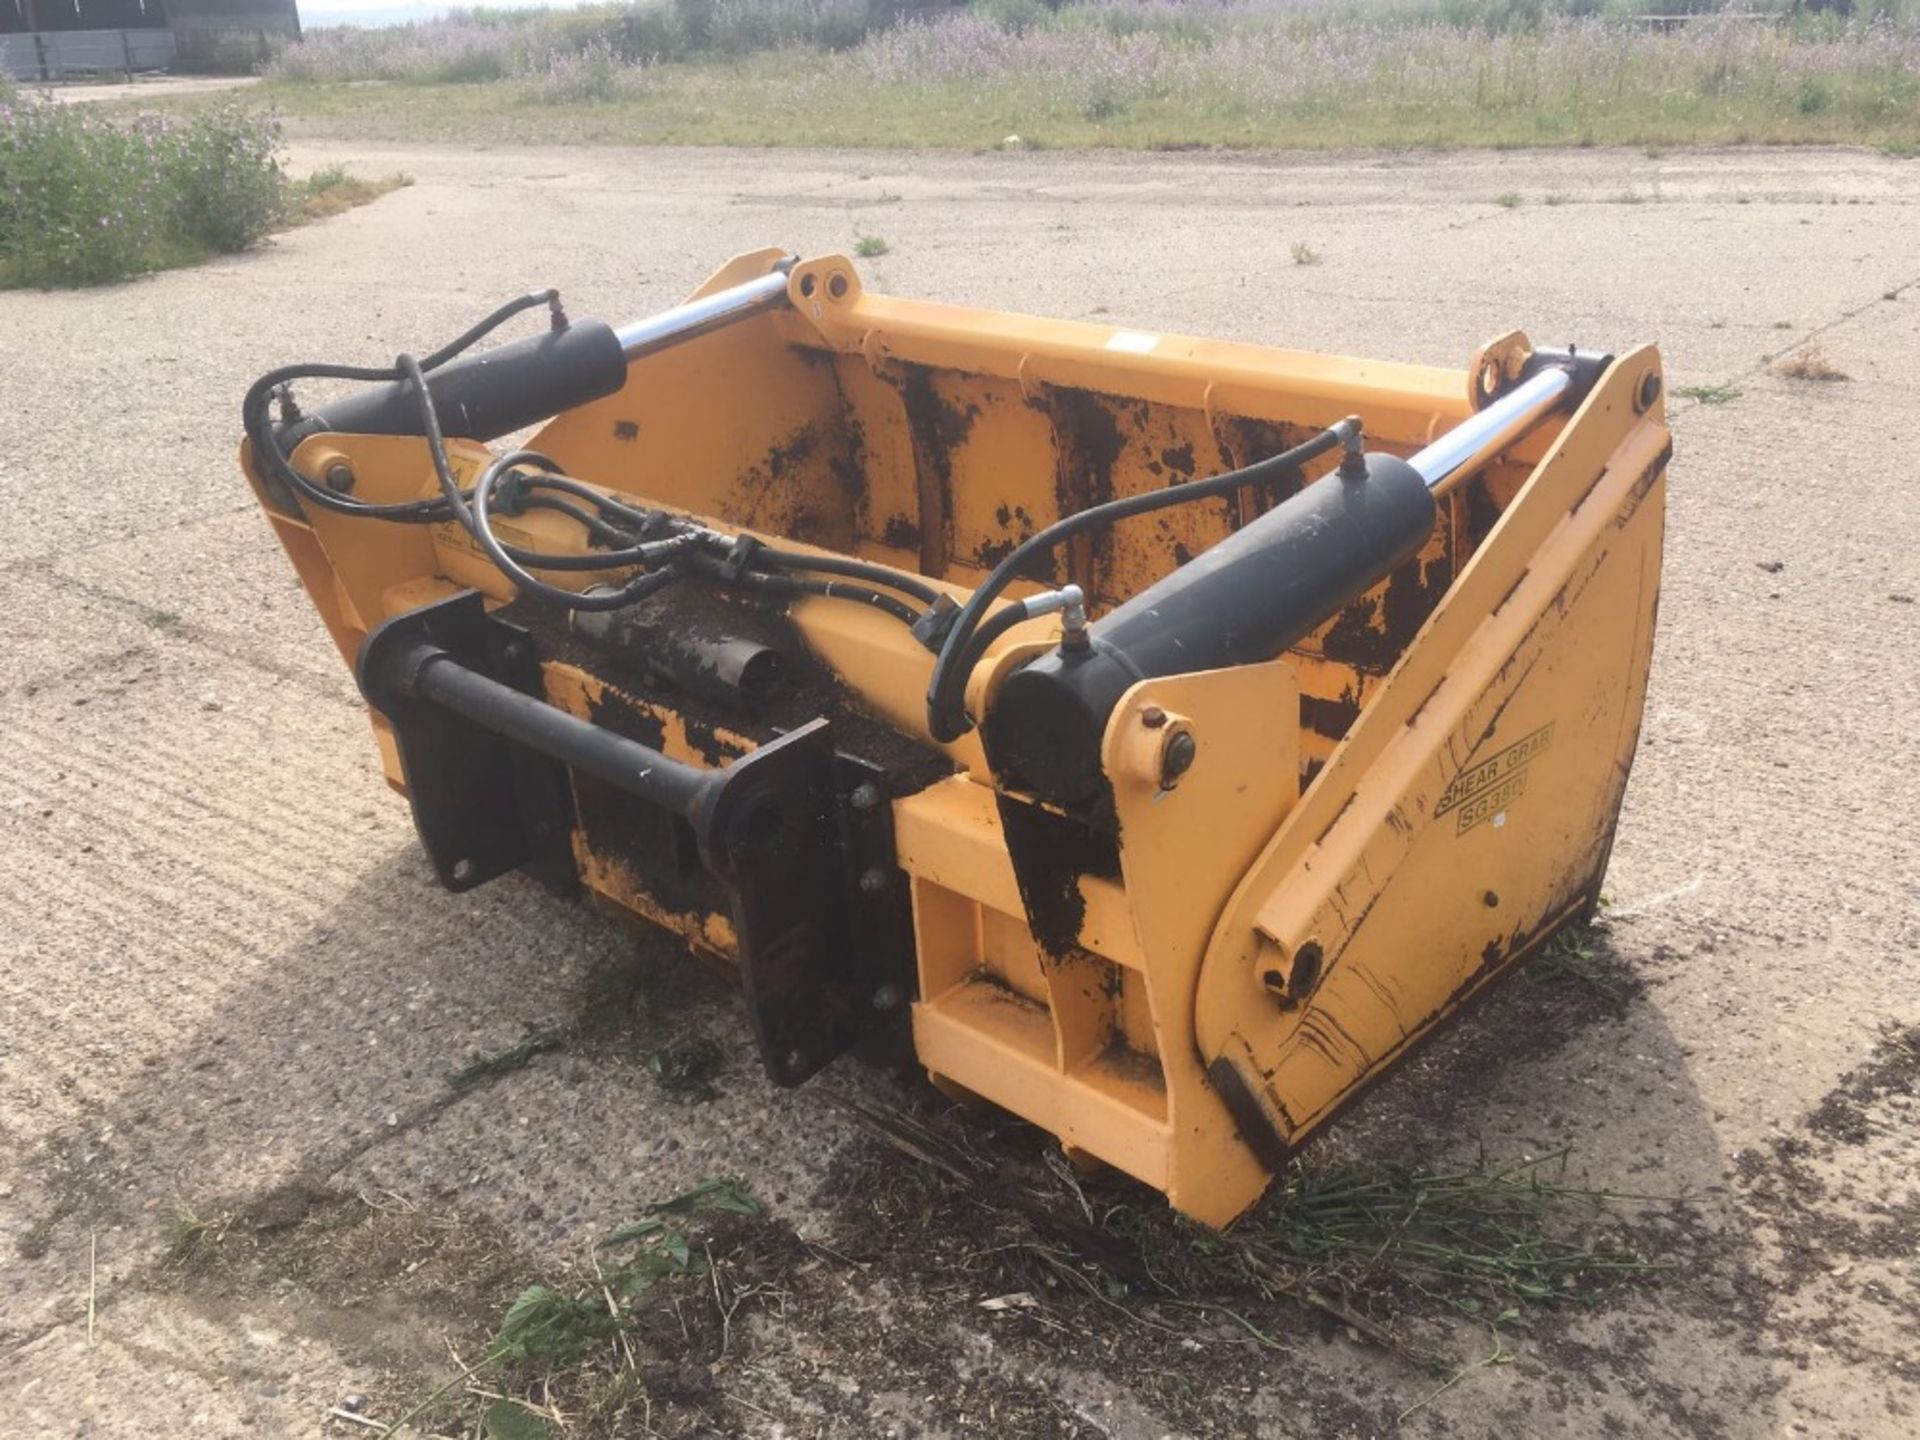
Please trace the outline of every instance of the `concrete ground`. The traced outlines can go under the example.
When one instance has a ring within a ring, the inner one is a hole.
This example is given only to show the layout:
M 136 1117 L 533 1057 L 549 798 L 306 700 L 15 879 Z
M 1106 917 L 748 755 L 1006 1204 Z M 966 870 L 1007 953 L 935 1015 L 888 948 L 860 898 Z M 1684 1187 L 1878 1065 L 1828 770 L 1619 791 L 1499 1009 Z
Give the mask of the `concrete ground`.
M 83 294 L 0 293 L 0 725 L 11 746 L 0 793 L 0 1436 L 357 1434 L 325 1412 L 356 1391 L 391 1421 L 416 1377 L 447 1368 L 439 1322 L 484 1324 L 476 1289 L 512 1289 L 704 1175 L 739 1174 L 811 1246 L 792 1291 L 925 1343 L 915 1367 L 885 1369 L 806 1304 L 760 1314 L 741 1360 L 718 1365 L 727 1429 L 756 1434 L 1912 1435 L 1918 1415 L 1914 1047 L 1920 1032 L 1920 476 L 1920 165 L 1844 151 L 1279 157 L 307 148 L 298 161 L 411 172 L 416 185 L 241 257 Z M 1721 404 L 1675 398 L 1668 566 L 1646 729 L 1609 877 L 1610 951 L 1630 998 L 1576 1026 L 1496 1003 L 1437 1061 L 1384 1086 L 1334 1142 L 1360 1158 L 1534 1154 L 1571 1144 L 1575 1177 L 1603 1189 L 1690 1198 L 1692 1218 L 1653 1237 L 1671 1271 L 1594 1302 L 1456 1330 L 1464 1368 L 1451 1384 L 1284 1305 L 1263 1313 L 1278 1354 L 1212 1323 L 1164 1351 L 1124 1317 L 1069 1335 L 961 1280 L 833 1259 L 847 1158 L 865 1144 L 841 1102 L 891 1087 L 843 1064 L 819 1085 L 777 1094 L 757 1075 L 732 1001 L 652 946 L 514 879 L 456 898 L 433 886 L 401 803 L 383 788 L 354 691 L 234 469 L 239 397 L 256 373 L 297 357 L 370 362 L 437 343 L 510 292 L 557 283 L 575 314 L 637 315 L 667 304 L 737 250 L 849 248 L 862 233 L 888 240 L 869 284 L 961 302 L 1462 367 L 1478 340 L 1510 328 L 1596 347 L 1659 341 L 1673 387 L 1730 386 Z M 427 1227 L 393 1261 L 329 1270 L 350 1237 L 209 1282 L 167 1258 L 241 1212 L 258 1235 L 300 1234 L 303 1214 L 260 1216 L 303 1186 L 362 1196 L 380 1222 Z M 733 1058 L 710 1104 L 665 1099 L 640 1058 L 649 1033 L 710 1034 Z M 571 1038 L 525 1068 L 459 1092 L 444 1077 L 538 1027 Z M 1851 379 L 1822 385 L 1779 377 L 1768 362 L 1814 343 Z M 1195 1376 L 1236 1355 L 1235 1384 L 1179 1387 L 1188 1352 Z M 638 947 L 649 968 L 633 1004 L 608 999 Z

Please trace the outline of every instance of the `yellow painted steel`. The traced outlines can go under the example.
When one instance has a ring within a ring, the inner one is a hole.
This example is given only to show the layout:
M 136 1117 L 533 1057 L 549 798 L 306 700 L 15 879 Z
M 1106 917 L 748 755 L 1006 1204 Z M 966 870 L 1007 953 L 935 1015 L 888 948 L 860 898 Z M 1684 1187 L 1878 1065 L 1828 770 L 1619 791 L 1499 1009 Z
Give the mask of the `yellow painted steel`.
M 1097 1158 L 1162 1189 L 1182 1211 L 1220 1225 L 1257 1198 L 1279 1159 L 1483 986 L 1595 900 L 1638 733 L 1658 594 L 1667 438 L 1654 350 L 1620 357 L 1573 417 L 1553 419 L 1449 494 L 1419 557 L 1275 662 L 1141 682 L 1112 715 L 1102 752 L 1119 826 L 1119 873 L 1077 880 L 1083 915 L 1072 945 L 1038 944 L 1008 849 L 1005 818 L 1039 802 L 998 788 L 976 736 L 936 747 L 923 714 L 932 658 L 898 622 L 867 607 L 812 597 L 790 607 L 794 628 L 876 719 L 952 761 L 953 774 L 894 802 L 898 860 L 912 887 L 919 988 L 911 1025 L 919 1060 L 949 1090 L 972 1092 L 1052 1130 L 1078 1159 Z M 867 293 L 844 256 L 795 264 L 787 307 L 633 361 L 623 390 L 554 418 L 529 443 L 607 492 L 798 548 L 848 554 L 917 571 L 961 599 L 1013 545 L 1066 513 L 1259 460 L 1349 413 L 1364 417 L 1369 446 L 1405 456 L 1472 413 L 1469 373 L 973 310 Z M 277 533 L 345 657 L 379 621 L 467 586 L 505 603 L 513 590 L 456 526 L 411 527 L 279 510 L 255 480 Z M 1066 547 L 1051 579 L 1082 584 L 1096 614 L 1161 578 L 1273 502 L 1248 492 L 1147 517 Z M 723 916 L 674 909 L 583 824 L 573 840 L 589 892 L 724 960 L 734 939 Z M 319 434 L 295 452 L 305 474 L 347 462 L 362 500 L 405 500 L 435 493 L 422 441 Z M 976 716 L 1017 661 L 1058 636 L 1057 621 L 1035 620 L 1011 630 L 976 668 L 967 695 Z M 544 667 L 549 701 L 587 719 L 615 681 L 575 655 Z M 697 764 L 753 746 L 746 733 L 693 743 L 666 699 L 622 693 L 658 721 L 666 753 Z M 581 548 L 577 526 L 551 511 L 500 520 L 503 538 L 549 550 Z M 1172 789 L 1160 788 L 1157 746 L 1182 731 L 1197 742 L 1197 761 Z M 768 273 L 780 256 L 767 250 L 731 261 L 697 295 Z M 1470 372 L 1493 380 L 1510 370 L 1525 340 L 1505 336 Z M 453 444 L 463 479 L 485 462 L 485 447 Z M 376 716 L 389 780 L 402 783 L 390 738 Z

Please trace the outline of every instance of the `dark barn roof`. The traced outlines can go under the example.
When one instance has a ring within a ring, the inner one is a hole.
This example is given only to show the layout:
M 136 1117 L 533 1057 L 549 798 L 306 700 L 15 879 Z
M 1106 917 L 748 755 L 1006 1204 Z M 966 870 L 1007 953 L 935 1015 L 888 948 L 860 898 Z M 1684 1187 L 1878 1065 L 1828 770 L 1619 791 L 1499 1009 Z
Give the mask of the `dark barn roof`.
M 295 0 L 148 0 L 162 5 L 176 29 L 196 28 L 266 30 L 298 35 L 299 24 Z
M 295 0 L 0 0 L 0 34 L 13 33 L 165 28 L 170 25 L 177 30 L 249 30 L 297 36 L 300 30 Z
M 161 0 L 0 0 L 0 35 L 13 33 L 164 28 L 169 22 Z

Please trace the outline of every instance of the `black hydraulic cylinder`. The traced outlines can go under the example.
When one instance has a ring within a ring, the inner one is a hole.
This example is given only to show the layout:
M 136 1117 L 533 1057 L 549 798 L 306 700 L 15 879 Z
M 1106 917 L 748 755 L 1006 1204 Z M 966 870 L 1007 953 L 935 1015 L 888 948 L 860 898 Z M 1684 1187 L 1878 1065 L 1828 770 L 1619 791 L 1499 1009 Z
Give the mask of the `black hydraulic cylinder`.
M 617 332 L 603 321 L 583 320 L 553 331 L 464 356 L 433 371 L 426 379 L 444 433 L 449 437 L 487 442 L 619 390 L 627 379 L 627 360 Z M 411 384 L 404 380 L 373 386 L 315 410 L 279 431 L 280 445 L 289 450 L 309 434 L 324 432 L 418 436 L 424 434 L 419 403 Z
M 714 787 L 724 778 L 724 773 L 687 764 L 591 723 L 475 671 L 429 640 L 405 641 L 385 657 L 380 687 L 439 705 L 496 733 L 697 823 Z
M 615 611 L 575 611 L 570 622 L 574 632 L 595 646 L 698 699 L 753 715 L 763 714 L 783 680 L 783 663 L 778 652 L 763 643 L 735 636 L 705 634 L 674 619 L 672 612 L 642 603 Z
M 1094 623 L 1085 647 L 1054 649 L 1004 681 L 985 718 L 984 737 L 990 761 L 1003 778 L 1059 805 L 1084 805 L 1102 792 L 1100 749 L 1108 718 L 1126 690 L 1142 679 L 1257 663 L 1277 657 L 1420 550 L 1434 526 L 1436 506 L 1420 473 L 1397 457 L 1366 455 L 1363 474 L 1353 462 L 1309 485 Z

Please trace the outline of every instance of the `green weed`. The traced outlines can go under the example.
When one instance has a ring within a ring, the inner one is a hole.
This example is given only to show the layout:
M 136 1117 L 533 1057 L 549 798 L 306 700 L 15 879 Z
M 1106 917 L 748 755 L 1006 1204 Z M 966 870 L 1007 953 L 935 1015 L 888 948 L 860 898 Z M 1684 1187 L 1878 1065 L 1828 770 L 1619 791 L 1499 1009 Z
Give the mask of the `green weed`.
M 351 178 L 349 168 L 343 163 L 336 162 L 319 168 L 309 174 L 302 187 L 308 195 L 316 195 L 344 184 Z
M 413 178 L 402 171 L 370 181 L 353 175 L 343 166 L 332 166 L 316 172 L 300 187 L 294 187 L 290 198 L 296 202 L 289 217 L 290 224 L 327 218 L 368 203 L 394 190 L 412 186 Z
M 1674 388 L 1673 393 L 1677 398 L 1690 399 L 1704 405 L 1714 406 L 1728 403 L 1740 397 L 1742 393 L 1739 389 L 1728 385 L 1701 384 Z
M 173 209 L 173 225 L 188 242 L 218 253 L 239 252 L 259 243 L 285 217 L 287 180 L 281 158 L 281 134 L 278 121 L 234 106 L 197 113 L 165 135 L 161 148 L 161 178 Z

